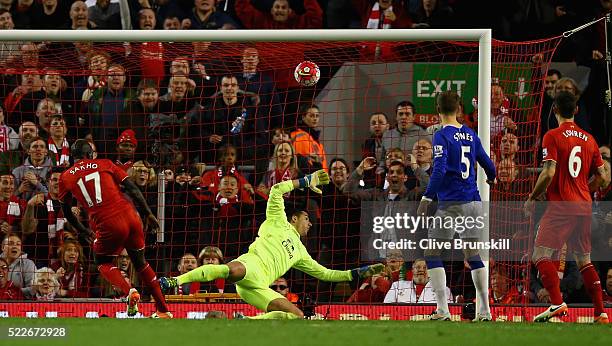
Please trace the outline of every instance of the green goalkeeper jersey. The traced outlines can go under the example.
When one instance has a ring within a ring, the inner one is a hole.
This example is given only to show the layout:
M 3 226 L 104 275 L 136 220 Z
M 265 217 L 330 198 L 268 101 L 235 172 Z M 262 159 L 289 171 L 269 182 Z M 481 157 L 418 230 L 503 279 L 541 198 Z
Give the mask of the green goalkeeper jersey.
M 299 234 L 293 225 L 288 222 L 285 212 L 283 194 L 293 190 L 293 181 L 285 181 L 274 185 L 271 189 L 267 205 L 265 222 L 260 226 L 257 239 L 250 246 L 248 252 L 260 258 L 266 276 L 267 286 L 283 275 L 292 267 L 324 281 L 338 282 L 352 280 L 352 275 L 349 270 L 339 271 L 326 268 L 314 260 L 308 253 L 306 247 L 302 244 Z

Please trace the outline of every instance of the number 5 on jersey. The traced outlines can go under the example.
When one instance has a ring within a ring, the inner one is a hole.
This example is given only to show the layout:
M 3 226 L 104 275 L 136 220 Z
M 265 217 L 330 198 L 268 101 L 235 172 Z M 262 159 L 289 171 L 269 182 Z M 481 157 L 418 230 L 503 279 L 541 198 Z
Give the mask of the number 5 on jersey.
M 99 172 L 94 172 L 85 176 L 85 183 L 81 177 L 77 182 L 82 194 L 88 205 L 90 207 L 101 204 L 102 202 L 101 186 L 100 181 L 100 176 Z M 93 180 L 94 190 L 95 204 L 93 201 L 87 189 L 85 184 Z
M 471 153 L 471 147 L 469 146 L 461 146 L 461 152 L 462 150 L 461 157 L 461 161 L 465 166 L 465 170 L 462 170 L 461 173 L 463 179 L 468 179 L 470 175 L 470 159 L 465 155 Z

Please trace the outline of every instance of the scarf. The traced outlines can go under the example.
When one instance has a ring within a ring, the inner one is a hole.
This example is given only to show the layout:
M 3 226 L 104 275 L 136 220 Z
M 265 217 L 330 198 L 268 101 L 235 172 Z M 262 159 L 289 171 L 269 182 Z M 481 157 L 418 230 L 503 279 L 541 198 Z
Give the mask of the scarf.
M 287 167 L 289 168 L 283 170 L 279 169 L 275 169 L 272 173 L 268 178 L 268 186 L 271 187 L 280 182 L 286 181 L 292 179 L 292 171 L 290 167 Z
M 65 218 L 59 216 L 58 213 L 61 213 L 61 209 L 58 208 L 58 212 L 56 212 L 53 201 L 47 193 L 45 205 L 47 210 L 47 229 L 49 242 L 48 245 L 49 249 L 48 253 L 51 258 L 57 253 L 57 249 L 62 246 L 63 242 L 64 234 L 64 226 L 66 222 Z
M 82 266 L 78 262 L 75 266 L 75 270 L 69 271 L 67 270 L 63 276 L 59 278 L 60 284 L 62 288 L 71 291 L 77 291 L 83 288 L 82 286 L 83 270 Z
M 48 142 L 48 148 L 49 152 L 55 154 L 56 162 L 56 166 L 70 166 L 70 147 L 68 142 L 66 138 L 63 139 L 61 151 L 61 156 L 58 152 L 58 149 L 51 137 L 49 137 Z
M 102 78 L 98 80 L 94 79 L 94 77 L 93 76 L 89 76 L 87 80 L 87 87 L 85 91 L 83 92 L 82 97 L 82 101 L 88 102 L 91 97 L 92 96 L 94 91 L 105 86 L 106 84 L 106 80 Z
M 17 197 L 15 195 L 11 195 L 9 200 L 7 204 L 6 215 L 6 220 L 9 225 L 14 225 L 22 217 L 21 213 L 23 208 L 23 204 L 21 200 Z
M 389 6 L 389 8 L 383 11 L 380 11 L 379 3 L 377 2 L 373 5 L 366 27 L 368 29 L 390 29 L 392 23 L 389 19 L 384 16 L 385 12 L 393 12 L 393 6 Z
M 53 239 L 57 238 L 58 240 L 62 239 L 64 225 L 67 219 L 60 217 L 56 211 L 54 206 L 53 201 L 49 195 L 47 195 L 45 204 L 47 209 L 48 217 L 48 238 Z M 61 209 L 57 211 L 61 213 Z
M 219 179 L 220 180 L 223 176 L 228 175 L 236 176 L 236 167 L 234 166 L 227 170 L 225 170 L 225 167 L 221 165 L 222 166 L 218 166 L 217 171 L 217 176 Z
M 0 153 L 3 152 L 10 150 L 9 141 L 9 134 L 8 127 L 3 125 L 1 126 L 0 127 Z

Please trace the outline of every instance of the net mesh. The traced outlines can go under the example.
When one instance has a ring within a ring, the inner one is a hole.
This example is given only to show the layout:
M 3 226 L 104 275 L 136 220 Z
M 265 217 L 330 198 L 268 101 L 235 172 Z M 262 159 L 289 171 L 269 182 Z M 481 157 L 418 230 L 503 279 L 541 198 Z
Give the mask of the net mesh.
M 285 198 L 286 208 L 308 210 L 313 227 L 304 241 L 313 258 L 333 269 L 349 269 L 360 265 L 360 201 L 342 192 L 341 186 L 364 157 L 373 155 L 381 164 L 380 169 L 363 177 L 361 188 L 384 188 L 387 157 L 400 158 L 408 165 L 413 158 L 425 168 L 432 155 L 427 143 L 437 124 L 434 96 L 442 90 L 456 90 L 462 95 L 464 122 L 476 130 L 478 43 L 450 42 L 332 42 L 300 43 L 280 42 L 250 43 L 203 42 L 185 43 L 89 43 L 19 42 L 4 58 L 0 83 L 4 114 L 0 174 L 7 175 L 19 167 L 31 167 L 41 185 L 23 187 L 26 175 L 15 175 L 15 188 L 3 187 L 2 216 L 9 230 L 22 236 L 23 250 L 37 267 L 63 268 L 65 273 L 59 279 L 65 297 L 114 297 L 120 293 L 98 277 L 90 244 L 78 245 L 74 256 L 71 228 L 65 223 L 56 197 L 57 185 L 48 166 L 70 165 L 70 145 L 78 138 L 86 138 L 95 144 L 99 157 L 110 159 L 125 169 L 142 191 L 148 203 L 162 221 L 163 234 L 147 235 L 146 257 L 159 276 L 176 274 L 215 258 L 219 247 L 224 262 L 246 252 L 265 216 L 266 197 L 272 184 L 324 168 L 329 170 L 333 183 L 325 187 L 323 196 L 297 190 Z M 539 124 L 546 72 L 560 38 L 522 43 L 493 42 L 491 146 L 501 182 L 491 190 L 491 200 L 509 204 L 491 217 L 497 237 L 511 238 L 527 250 L 533 236 L 532 227 L 512 201 L 523 201 L 532 187 L 538 162 Z M 347 284 L 324 283 L 293 270 L 285 276 L 291 291 L 303 301 L 336 302 L 382 302 L 379 280 Z M 396 125 L 396 105 L 401 101 L 412 101 L 416 124 L 425 134 L 402 143 L 399 152 L 380 147 L 370 115 L 384 112 L 391 131 Z M 529 260 L 515 261 L 493 253 L 495 289 L 512 291 L 512 298 L 498 303 L 523 303 L 528 294 Z M 472 280 L 461 257 L 447 264 L 448 284 L 457 301 L 474 299 Z M 322 77 L 315 87 L 300 87 L 292 77 L 295 66 L 306 59 L 319 65 Z M 389 258 L 384 278 L 412 278 L 412 263 L 398 264 Z M 37 135 L 44 138 L 49 158 L 42 161 L 33 152 L 22 149 Z M 126 256 L 117 258 L 118 264 L 133 285 L 140 285 Z M 425 187 L 409 168 L 406 188 L 418 190 Z M 230 285 L 201 284 L 200 291 L 232 290 Z M 319 117 L 305 116 L 312 104 L 318 107 Z M 43 193 L 40 201 L 30 203 L 38 191 Z M 75 205 L 83 223 L 88 218 Z M 236 131 L 236 120 L 244 120 Z

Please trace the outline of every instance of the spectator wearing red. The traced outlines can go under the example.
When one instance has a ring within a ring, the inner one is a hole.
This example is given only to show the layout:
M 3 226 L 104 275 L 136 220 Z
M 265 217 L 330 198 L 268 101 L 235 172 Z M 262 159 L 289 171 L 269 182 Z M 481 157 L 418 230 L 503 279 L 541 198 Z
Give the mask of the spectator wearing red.
M 490 285 L 490 291 L 489 295 L 490 299 L 490 304 L 514 304 L 527 303 L 527 297 L 520 294 L 516 286 L 512 284 L 510 277 L 509 279 L 507 272 L 498 264 L 491 270 Z
M 496 143 L 494 138 L 504 133 L 508 130 L 513 131 L 517 129 L 517 125 L 510 115 L 510 103 L 505 94 L 503 87 L 498 84 L 493 84 L 491 87 L 491 100 L 490 104 L 491 112 L 491 123 L 490 128 L 491 132 L 492 142 Z M 465 125 L 477 131 L 478 129 L 478 111 L 476 97 L 473 101 L 474 111 L 465 117 Z
M 219 158 L 219 164 L 215 169 L 204 173 L 201 180 L 200 185 L 215 195 L 219 192 L 219 187 L 221 178 L 226 175 L 233 175 L 238 181 L 240 188 L 240 200 L 252 203 L 252 195 L 254 192 L 252 185 L 241 175 L 236 166 L 237 156 L 237 151 L 235 147 L 231 145 L 225 145 L 218 149 L 217 157 Z
M 286 142 L 282 142 L 275 146 L 273 157 L 271 159 L 273 169 L 268 171 L 264 176 L 257 189 L 258 194 L 263 195 L 267 199 L 271 187 L 276 184 L 283 181 L 295 179 L 299 174 L 299 170 L 297 166 L 297 158 L 293 144 Z
M 392 283 L 399 280 L 401 272 L 403 271 L 404 261 L 401 251 L 388 251 L 385 263 L 385 270 L 380 274 L 378 274 L 366 279 L 347 301 L 347 302 L 364 303 L 382 303 L 392 285 Z M 409 278 L 401 278 L 409 280 L 413 277 L 411 271 L 409 274 Z
M 252 201 L 247 201 L 241 200 L 239 195 L 240 187 L 238 180 L 234 175 L 226 175 L 221 178 L 217 195 L 209 192 L 213 199 L 212 203 L 213 231 L 213 243 L 224 244 L 224 253 L 228 256 L 232 257 L 237 256 L 247 250 L 249 244 L 253 241 L 255 236 L 254 231 L 250 226 L 251 218 L 244 216 L 252 215 L 254 206 Z
M 362 27 L 368 29 L 404 29 L 412 27 L 412 21 L 406 9 L 403 1 L 383 0 L 374 1 L 370 0 L 352 0 L 353 6 L 360 16 Z M 385 57 L 389 57 L 393 55 L 391 49 L 386 45 L 378 43 L 365 43 L 363 53 L 368 56 Z
M 51 264 L 51 269 L 55 270 L 58 279 L 60 284 L 60 289 L 58 293 L 58 297 L 77 298 L 84 298 L 88 297 L 89 279 L 89 275 L 86 271 L 85 260 L 82 247 L 76 240 L 70 240 L 64 242 L 58 250 L 58 259 Z
M 82 101 L 87 102 L 97 89 L 106 87 L 107 81 L 107 71 L 111 61 L 110 55 L 104 51 L 91 49 L 87 52 L 86 59 L 86 64 L 89 74 L 90 75 L 76 82 L 74 87 L 75 97 L 78 101 Z M 77 120 L 77 124 L 79 127 L 85 125 L 88 119 L 84 116 L 80 116 Z
M 279 293 L 280 294 L 292 303 L 297 304 L 301 303 L 300 302 L 299 297 L 297 294 L 290 292 L 290 288 L 289 288 L 287 280 L 283 277 L 280 277 L 274 281 L 270 286 L 271 289 Z
M 15 126 L 25 121 L 35 121 L 34 115 L 30 112 L 22 113 L 21 110 L 22 105 L 33 102 L 32 99 L 32 94 L 42 90 L 43 83 L 38 69 L 27 69 L 17 76 L 17 78 L 19 85 L 12 90 L 4 99 L 3 103 L 7 118 L 6 121 L 9 126 Z
M 15 180 L 13 174 L 4 174 L 0 176 L 0 234 L 6 235 L 14 231 L 17 224 L 18 226 L 23 217 L 26 207 L 27 202 L 24 200 L 14 195 L 15 189 Z
M 395 29 L 410 28 L 412 25 L 412 21 L 407 11 L 404 6 L 404 3 L 399 1 L 385 0 L 374 1 L 370 0 L 353 0 L 353 5 L 361 17 L 362 27 L 369 29 Z
M 161 42 L 144 42 L 138 45 L 140 62 L 141 74 L 142 78 L 155 80 L 159 83 L 164 77 L 164 47 Z M 141 30 L 155 30 L 157 25 L 157 20 L 155 12 L 150 8 L 143 8 L 138 13 L 138 28 Z
M 235 5 L 236 14 L 247 29 L 317 29 L 322 28 L 323 20 L 323 11 L 316 0 L 304 0 L 305 13 L 300 15 L 295 13 L 291 8 L 288 0 L 275 0 L 269 13 L 264 12 L 259 10 L 252 5 L 250 0 L 236 0 Z
M 20 288 L 15 285 L 9 278 L 9 265 L 6 259 L 0 257 L 0 300 L 20 300 L 24 299 L 23 295 Z
M 35 88 L 32 92 L 25 95 L 14 111 L 21 112 L 21 117 L 22 121 L 28 119 L 32 120 L 40 101 L 44 99 L 51 99 L 54 103 L 56 109 L 52 114 L 60 113 L 69 115 L 73 119 L 76 106 L 75 98 L 72 92 L 72 88 L 69 92 L 67 88 L 67 83 L 59 71 L 53 68 L 45 68 L 42 77 L 42 89 Z M 71 124 L 76 125 L 73 121 Z
M 135 157 L 136 149 L 138 145 L 138 141 L 136 138 L 135 131 L 128 129 L 123 131 L 117 140 L 116 145 L 117 157 L 115 161 L 115 165 L 127 172 L 133 165 L 135 161 Z
M 0 104 L 0 154 L 8 151 L 17 149 L 19 146 L 19 139 L 18 135 L 12 127 L 7 126 L 4 122 L 4 110 Z
M 66 123 L 62 115 L 58 114 L 50 116 L 49 124 L 48 153 L 54 163 L 55 166 L 61 166 L 66 167 L 71 165 L 70 149 L 70 145 L 66 137 L 67 133 L 67 128 Z

